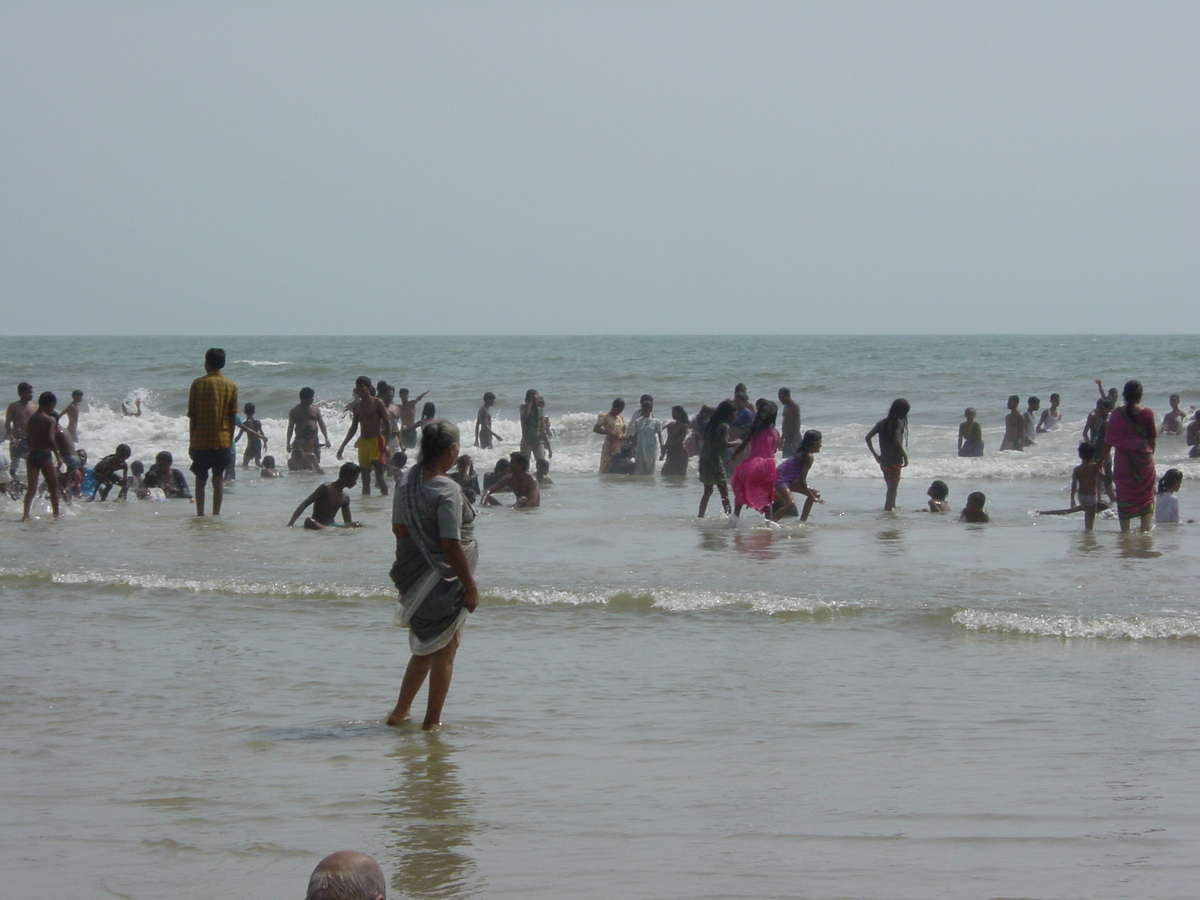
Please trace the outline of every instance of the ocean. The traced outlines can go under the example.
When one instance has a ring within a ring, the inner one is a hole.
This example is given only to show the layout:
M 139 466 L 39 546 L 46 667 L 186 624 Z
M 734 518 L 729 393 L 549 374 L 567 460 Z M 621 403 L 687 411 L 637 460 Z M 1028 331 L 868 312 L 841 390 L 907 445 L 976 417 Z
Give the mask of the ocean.
M 0 346 L 0 386 L 13 400 L 18 381 L 84 399 L 79 442 L 95 460 L 125 441 L 146 465 L 164 448 L 186 469 L 186 393 L 208 346 L 224 346 L 241 401 L 254 402 L 276 458 L 300 387 L 314 387 L 336 449 L 350 421 L 342 415 L 358 374 L 411 389 L 470 434 L 483 391 L 495 391 L 496 451 L 472 451 L 480 475 L 520 440 L 516 411 L 528 387 L 540 390 L 555 433 L 552 478 L 539 510 L 483 509 L 477 522 L 481 603 L 466 628 L 440 733 L 385 727 L 408 655 L 406 634 L 392 625 L 390 497 L 351 495 L 362 530 L 288 530 L 290 512 L 322 479 L 310 473 L 270 480 L 240 469 L 219 518 L 198 519 L 185 501 L 77 503 L 56 523 L 41 499 L 24 525 L 19 503 L 0 497 L 0 897 L 301 897 L 315 862 L 338 848 L 372 853 L 389 877 L 389 896 L 420 898 L 1194 898 L 1200 828 L 1200 525 L 1159 526 L 1153 533 L 1122 535 L 1111 518 L 1086 535 L 1081 517 L 1035 517 L 1034 509 L 1064 507 L 1084 419 L 1104 387 L 1139 378 L 1160 421 L 1171 392 L 1200 405 L 1200 339 L 1188 336 L 275 337 L 7 338 Z M 740 380 L 755 398 L 787 386 L 825 442 L 808 479 L 825 497 L 806 524 L 770 525 L 752 513 L 731 524 L 714 501 L 701 521 L 694 459 L 686 480 L 595 475 L 600 441 L 590 427 L 616 396 L 654 395 L 659 416 L 725 399 Z M 909 455 L 896 512 L 882 512 L 884 484 L 862 438 L 896 396 L 911 401 Z M 1063 427 L 1024 453 L 998 452 L 1007 395 L 1062 395 Z M 932 479 L 947 481 L 954 510 L 972 490 L 986 492 L 990 525 L 919 513 Z M 1156 465 L 1182 468 L 1181 513 L 1200 519 L 1197 467 L 1180 436 L 1160 438 Z M 958 459 L 954 440 L 965 406 L 977 407 L 988 450 L 982 459 Z M 141 417 L 121 415 L 122 401 L 142 400 Z

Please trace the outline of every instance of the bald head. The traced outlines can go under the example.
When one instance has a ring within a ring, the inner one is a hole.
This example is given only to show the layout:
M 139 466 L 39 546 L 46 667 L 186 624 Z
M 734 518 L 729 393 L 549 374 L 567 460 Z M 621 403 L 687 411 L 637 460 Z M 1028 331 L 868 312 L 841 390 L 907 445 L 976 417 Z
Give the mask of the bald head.
M 386 892 L 384 876 L 379 866 L 371 856 L 355 851 L 338 851 L 322 859 L 310 876 L 306 900 L 384 900 Z

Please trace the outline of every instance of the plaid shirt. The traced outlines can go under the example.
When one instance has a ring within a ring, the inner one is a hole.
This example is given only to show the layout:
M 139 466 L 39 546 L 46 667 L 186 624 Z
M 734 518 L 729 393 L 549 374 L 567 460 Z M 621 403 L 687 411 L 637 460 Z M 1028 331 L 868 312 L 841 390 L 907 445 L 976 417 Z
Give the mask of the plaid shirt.
M 225 449 L 231 447 L 233 436 L 233 418 L 237 413 L 237 386 L 219 372 L 213 372 L 194 380 L 190 388 L 187 414 L 190 420 L 190 450 Z

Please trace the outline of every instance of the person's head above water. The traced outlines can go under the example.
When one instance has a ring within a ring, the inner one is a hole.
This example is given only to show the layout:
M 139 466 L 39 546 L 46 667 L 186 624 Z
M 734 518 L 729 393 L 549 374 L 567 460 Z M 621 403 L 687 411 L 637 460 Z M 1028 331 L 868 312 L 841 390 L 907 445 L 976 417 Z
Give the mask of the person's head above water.
M 948 486 L 944 481 L 938 480 L 934 480 L 931 484 L 927 492 L 928 496 L 936 500 L 946 500 L 949 492 Z
M 386 900 L 386 883 L 381 869 L 374 859 L 366 854 L 354 851 L 338 851 L 322 859 L 310 875 L 306 896 L 306 900 Z

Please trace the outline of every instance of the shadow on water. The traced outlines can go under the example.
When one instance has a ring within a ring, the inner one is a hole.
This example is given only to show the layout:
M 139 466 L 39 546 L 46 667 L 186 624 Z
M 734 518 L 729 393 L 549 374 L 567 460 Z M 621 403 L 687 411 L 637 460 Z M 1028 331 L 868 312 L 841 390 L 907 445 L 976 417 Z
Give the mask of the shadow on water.
M 1154 550 L 1154 537 L 1152 532 L 1128 532 L 1119 534 L 1119 544 L 1118 555 L 1124 559 L 1153 559 L 1163 556 L 1162 552 Z
M 475 827 L 471 805 L 460 782 L 459 769 L 453 758 L 454 749 L 437 735 L 414 734 L 413 739 L 403 741 L 388 757 L 401 763 L 394 786 L 384 793 L 385 813 L 393 838 L 386 844 L 394 856 L 392 886 L 397 896 L 416 898 L 457 898 L 478 896 L 481 891 L 475 871 L 475 863 L 462 851 L 469 846 Z
M 904 531 L 898 524 L 893 526 L 884 528 L 876 533 L 876 539 L 880 542 L 882 552 L 886 555 L 895 556 L 903 555 L 905 551 Z

